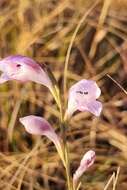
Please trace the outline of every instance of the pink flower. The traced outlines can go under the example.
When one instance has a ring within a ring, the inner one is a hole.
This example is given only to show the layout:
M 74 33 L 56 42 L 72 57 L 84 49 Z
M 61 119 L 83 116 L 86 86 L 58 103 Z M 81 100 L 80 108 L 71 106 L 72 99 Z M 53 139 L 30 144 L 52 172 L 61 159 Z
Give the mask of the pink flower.
M 47 74 L 41 66 L 36 62 L 32 59 L 28 57 L 20 55 L 13 55 L 8 57 L 7 57 L 1 60 L 0 61 L 0 69 L 3 73 L 0 78 L 0 83 L 3 83 L 10 80 L 17 80 L 23 82 L 32 81 L 37 83 L 42 84 L 50 89 L 52 88 L 52 84 L 50 79 Z
M 20 121 L 24 126 L 27 132 L 34 135 L 43 135 L 48 137 L 55 145 L 62 159 L 62 157 L 61 146 L 59 138 L 52 127 L 51 126 L 48 121 L 47 121 L 43 118 L 37 116 L 31 115 L 29 116 L 27 116 L 19 119 Z
M 69 91 L 68 105 L 67 112 L 67 116 L 71 116 L 76 110 L 83 111 L 88 111 L 92 113 L 96 116 L 99 116 L 101 112 L 102 108 L 102 106 L 101 102 L 97 101 L 96 99 L 100 96 L 101 92 L 100 88 L 97 85 L 95 81 L 91 80 L 87 80 L 83 79 L 72 86 Z
M 87 169 L 92 165 L 93 165 L 93 164 L 95 160 L 95 152 L 91 150 L 87 152 L 83 157 L 80 163 L 80 165 L 76 171 L 73 176 L 73 182 L 74 186 L 77 186 L 78 183 L 80 178 Z

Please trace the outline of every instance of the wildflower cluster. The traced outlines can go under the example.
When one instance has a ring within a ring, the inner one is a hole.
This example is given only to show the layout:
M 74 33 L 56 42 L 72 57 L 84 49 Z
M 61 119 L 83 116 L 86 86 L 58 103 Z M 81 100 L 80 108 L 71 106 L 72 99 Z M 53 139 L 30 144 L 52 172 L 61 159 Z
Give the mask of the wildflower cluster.
M 75 84 L 69 89 L 68 96 L 68 102 L 67 107 L 64 112 L 62 108 L 61 95 L 57 83 L 53 75 L 45 66 L 41 65 L 32 59 L 28 57 L 20 55 L 16 55 L 14 56 L 10 56 L 1 60 L 0 63 L 0 70 L 2 71 L 2 75 L 0 77 L 0 82 L 1 84 L 11 80 L 16 80 L 24 83 L 30 81 L 35 82 L 41 84 L 45 86 L 49 89 L 53 96 L 60 110 L 61 118 L 61 128 L 63 128 L 62 133 L 61 139 L 56 133 L 48 121 L 47 122 L 44 118 L 32 115 L 26 116 L 19 119 L 24 126 L 27 132 L 31 134 L 38 135 L 43 135 L 49 138 L 54 144 L 56 148 L 66 170 L 68 190 L 78 190 L 80 186 L 80 180 L 84 172 L 94 163 L 95 157 L 95 153 L 93 150 L 89 150 L 83 157 L 78 168 L 73 175 L 73 179 L 71 176 L 69 170 L 69 160 L 67 148 L 66 135 L 66 128 L 65 126 L 69 120 L 77 110 L 82 112 L 83 111 L 88 111 L 95 115 L 95 116 L 99 116 L 102 110 L 102 106 L 101 102 L 96 99 L 101 95 L 101 91 L 95 81 L 83 79 Z

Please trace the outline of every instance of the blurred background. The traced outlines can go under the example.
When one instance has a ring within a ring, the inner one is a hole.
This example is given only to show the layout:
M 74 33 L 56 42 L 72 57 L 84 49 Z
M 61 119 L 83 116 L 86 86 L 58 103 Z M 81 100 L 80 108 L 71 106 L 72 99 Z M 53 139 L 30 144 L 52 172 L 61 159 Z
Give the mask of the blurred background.
M 63 90 L 63 74 L 65 63 L 65 59 L 69 63 L 67 73 L 67 90 L 75 82 L 83 78 L 96 80 L 102 91 L 102 94 L 100 99 L 103 103 L 103 110 L 101 117 L 97 118 L 87 112 L 75 114 L 70 123 L 68 130 L 68 138 L 71 162 L 71 170 L 72 174 L 78 166 L 83 155 L 87 150 L 92 149 L 96 151 L 97 158 L 95 163 L 83 177 L 81 190 L 114 190 L 116 189 L 127 190 L 127 94 L 106 75 L 108 74 L 126 89 L 127 87 L 127 65 L 126 61 L 127 55 L 127 0 L 77 0 L 0 0 L 0 56 L 1 58 L 14 54 L 20 54 L 29 56 L 41 63 L 45 63 L 50 67 L 59 83 L 61 90 Z M 44 87 L 40 85 L 32 83 L 21 84 L 18 82 L 14 81 L 0 85 L 0 190 L 66 190 L 65 182 L 66 180 L 64 169 L 53 145 L 48 139 L 30 135 L 26 132 L 19 122 L 19 117 L 32 114 L 46 117 L 59 134 L 59 123 L 58 121 L 59 113 L 52 97 L 48 90 Z M 71 48 L 68 61 L 67 55 L 68 47 L 72 47 Z M 116 187 L 114 182 L 117 181 Z M 106 184 L 111 181 L 109 185 Z

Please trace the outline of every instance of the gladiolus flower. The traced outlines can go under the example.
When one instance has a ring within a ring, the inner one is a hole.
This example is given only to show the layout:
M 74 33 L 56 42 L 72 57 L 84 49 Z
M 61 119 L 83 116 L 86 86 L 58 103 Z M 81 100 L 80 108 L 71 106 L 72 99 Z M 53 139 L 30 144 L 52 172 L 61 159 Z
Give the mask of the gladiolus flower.
M 76 110 L 83 111 L 88 111 L 95 115 L 95 116 L 99 116 L 101 112 L 102 108 L 102 106 L 101 102 L 97 101 L 96 99 L 100 96 L 101 92 L 100 88 L 98 86 L 95 81 L 91 80 L 87 80 L 83 79 L 72 86 L 69 91 L 68 106 L 67 111 L 66 113 L 69 118 Z
M 43 135 L 49 138 L 55 145 L 57 150 L 61 157 L 61 159 L 63 159 L 62 154 L 61 146 L 59 137 L 57 135 L 54 130 L 49 123 L 49 122 L 44 119 L 44 118 L 36 116 L 30 115 L 31 116 L 27 116 L 19 119 L 20 121 L 24 126 L 27 132 L 34 135 Z
M 1 60 L 0 61 L 0 69 L 3 73 L 0 78 L 0 83 L 3 83 L 10 80 L 17 80 L 23 82 L 32 81 L 37 83 L 42 84 L 50 89 L 52 88 L 52 84 L 50 79 L 48 75 L 40 65 L 32 59 L 28 57 L 20 55 L 14 55 L 7 57 Z
M 76 171 L 73 176 L 73 183 L 75 187 L 76 187 L 78 183 L 80 178 L 87 169 L 91 166 L 92 166 L 95 160 L 95 152 L 91 150 L 89 150 L 83 157 L 80 163 L 80 165 Z

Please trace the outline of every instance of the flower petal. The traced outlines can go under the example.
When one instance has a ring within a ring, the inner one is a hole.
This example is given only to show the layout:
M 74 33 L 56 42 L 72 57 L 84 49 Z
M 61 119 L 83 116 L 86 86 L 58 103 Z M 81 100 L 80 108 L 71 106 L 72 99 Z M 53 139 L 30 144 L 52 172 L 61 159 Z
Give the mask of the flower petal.
M 89 111 L 95 115 L 99 116 L 102 109 L 102 107 L 101 103 L 96 101 L 96 99 L 100 96 L 101 92 L 100 88 L 97 85 L 95 81 L 91 80 L 89 80 L 83 79 L 72 86 L 69 91 L 68 103 L 68 107 L 66 113 L 67 114 L 69 118 L 76 110 L 83 111 Z
M 79 107 L 78 108 L 79 111 L 88 111 L 95 115 L 96 116 L 100 116 L 102 109 L 102 103 L 98 101 L 94 100 L 96 101 L 90 102 L 84 106 L 82 105 Z
M 74 98 L 70 97 L 69 96 L 68 103 L 68 107 L 66 111 L 66 115 L 67 117 L 71 117 L 74 112 L 76 111 L 78 106 Z
M 80 163 L 80 165 L 76 171 L 73 176 L 73 183 L 75 187 L 76 187 L 78 183 L 80 178 L 87 169 L 92 165 L 93 165 L 93 164 L 95 160 L 95 152 L 93 150 L 89 150 L 83 157 Z
M 38 135 L 43 135 L 47 137 L 54 143 L 59 154 L 61 159 L 62 160 L 64 165 L 65 165 L 65 163 L 64 159 L 61 145 L 59 137 L 57 135 L 54 130 L 51 126 L 48 121 L 47 121 L 43 118 L 37 116 L 31 115 L 29 116 L 27 116 L 19 119 L 20 121 L 24 126 L 27 132 L 31 134 Z
M 5 83 L 5 82 L 10 80 L 10 79 L 4 72 L 2 75 L 1 73 L 0 80 L 0 84 Z
M 42 135 L 46 136 L 55 144 L 57 149 L 61 148 L 60 141 L 57 135 L 54 130 L 48 122 L 49 121 L 47 121 L 43 118 L 36 116 L 31 115 L 29 116 L 25 116 L 27 117 L 20 118 L 20 121 L 24 126 L 27 132 L 31 134 L 38 135 Z
M 40 65 L 32 59 L 28 57 L 20 55 L 13 55 L 8 57 L 7 57 L 1 60 L 0 61 L 0 70 L 7 75 L 10 79 L 14 80 L 23 81 L 21 82 L 32 81 L 41 84 L 48 87 L 50 90 L 52 87 L 52 83 L 48 75 Z
M 70 88 L 70 92 L 72 91 L 83 92 L 83 93 L 87 92 L 89 94 L 84 94 L 87 95 L 86 98 L 89 99 L 93 98 L 96 99 L 100 96 L 101 92 L 101 91 L 96 82 L 92 80 L 89 80 L 83 79 L 81 80 L 75 84 Z

